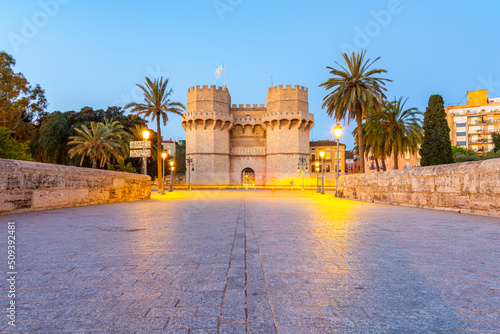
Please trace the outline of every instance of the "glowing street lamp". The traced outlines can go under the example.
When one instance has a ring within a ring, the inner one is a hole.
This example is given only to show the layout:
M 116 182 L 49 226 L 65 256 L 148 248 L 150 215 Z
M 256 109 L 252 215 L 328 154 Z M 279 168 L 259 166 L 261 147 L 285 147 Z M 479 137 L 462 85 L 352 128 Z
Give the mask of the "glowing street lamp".
M 166 194 L 165 193 L 164 185 L 165 173 L 165 159 L 167 155 L 167 153 L 166 152 L 162 152 L 162 181 L 161 179 L 162 185 L 162 195 Z
M 321 192 L 321 194 L 324 194 L 324 165 L 323 160 L 325 153 L 326 152 L 322 151 L 320 153 L 321 162 L 322 174 Z
M 173 164 L 174 166 L 174 161 L 170 161 L 169 163 L 171 168 L 171 181 L 169 187 L 169 192 L 172 192 L 173 190 L 173 176 L 174 168 Z
M 319 171 L 319 162 L 315 162 L 316 169 L 317 175 L 317 188 L 316 192 L 318 193 L 320 192 L 319 181 L 319 175 L 318 177 Z
M 337 140 L 337 149 L 336 162 L 337 166 L 336 167 L 337 171 L 336 176 L 336 190 L 335 195 L 337 198 L 338 194 L 338 187 L 339 169 L 339 139 L 342 134 L 342 127 L 338 124 L 334 127 L 333 131 L 335 136 Z
M 142 131 L 142 135 L 144 140 L 144 149 L 146 146 L 146 142 L 150 135 L 149 130 L 146 129 Z M 144 156 L 143 164 L 144 168 L 144 174 L 147 175 L 147 158 L 148 157 Z

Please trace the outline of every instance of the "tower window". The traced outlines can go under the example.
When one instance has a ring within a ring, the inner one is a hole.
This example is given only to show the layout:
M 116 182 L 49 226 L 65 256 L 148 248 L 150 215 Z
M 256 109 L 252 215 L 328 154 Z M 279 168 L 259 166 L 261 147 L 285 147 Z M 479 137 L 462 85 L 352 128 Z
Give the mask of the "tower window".
M 250 115 L 246 115 L 246 118 L 250 118 Z

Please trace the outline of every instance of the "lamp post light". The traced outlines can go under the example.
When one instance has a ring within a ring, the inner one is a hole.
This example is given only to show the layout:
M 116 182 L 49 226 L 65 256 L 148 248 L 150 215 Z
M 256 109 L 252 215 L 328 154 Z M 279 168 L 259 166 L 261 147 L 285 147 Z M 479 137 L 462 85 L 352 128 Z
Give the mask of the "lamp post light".
M 165 193 L 164 185 L 165 173 L 165 159 L 167 155 L 167 153 L 166 152 L 162 152 L 162 181 L 161 179 L 162 185 L 162 195 L 166 194 Z
M 191 190 L 190 177 L 191 168 L 191 164 L 193 161 L 193 159 L 191 158 L 187 158 L 186 161 L 188 164 L 188 190 Z M 194 169 L 194 165 L 193 163 L 193 167 Z
M 174 168 L 173 164 L 174 166 L 174 161 L 170 161 L 170 164 L 169 162 L 171 169 L 171 181 L 169 187 L 169 192 L 172 192 L 173 190 L 173 176 Z
M 324 194 L 324 165 L 323 160 L 325 153 L 326 152 L 322 151 L 320 153 L 321 163 L 322 175 L 321 190 L 321 194 Z
M 318 193 L 320 192 L 319 181 L 319 162 L 316 162 L 315 164 L 317 175 L 317 188 L 316 192 Z
M 339 169 L 339 139 L 342 134 L 342 127 L 338 124 L 334 127 L 333 131 L 335 136 L 337 140 L 336 168 L 337 171 L 336 176 L 336 187 L 335 196 L 338 197 L 338 187 Z
M 303 156 L 299 157 L 299 164 L 297 170 L 297 172 L 301 171 L 302 173 L 302 189 L 300 190 L 304 190 L 304 165 L 306 166 L 305 170 L 306 172 L 308 171 L 307 164 L 307 158 L 306 156 Z
M 146 129 L 142 131 L 142 135 L 144 140 L 144 147 L 146 147 L 146 142 L 150 135 L 149 130 Z M 144 174 L 147 175 L 147 158 L 148 157 L 144 156 L 143 164 L 144 170 Z

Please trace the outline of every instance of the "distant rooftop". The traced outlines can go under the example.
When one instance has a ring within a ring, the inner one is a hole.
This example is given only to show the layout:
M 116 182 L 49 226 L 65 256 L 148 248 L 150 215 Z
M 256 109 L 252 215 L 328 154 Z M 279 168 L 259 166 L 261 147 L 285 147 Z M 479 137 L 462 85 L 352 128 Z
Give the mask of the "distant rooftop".
M 310 141 L 310 147 L 327 146 L 336 146 L 337 144 L 337 142 L 336 141 L 328 140 L 320 140 L 318 141 Z M 341 143 L 339 143 L 339 145 L 343 146 L 347 146 L 345 144 Z

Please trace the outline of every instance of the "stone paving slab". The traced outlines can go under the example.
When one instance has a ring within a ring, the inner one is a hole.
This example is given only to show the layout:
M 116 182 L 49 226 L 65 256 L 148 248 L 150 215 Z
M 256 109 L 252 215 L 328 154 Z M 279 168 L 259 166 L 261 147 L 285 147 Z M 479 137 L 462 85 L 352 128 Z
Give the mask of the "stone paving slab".
M 0 254 L 7 254 L 7 221 L 16 221 L 17 269 L 17 324 L 15 328 L 7 324 L 6 310 L 8 286 L 5 279 L 1 284 L 2 318 L 0 330 L 6 333 L 315 333 L 500 333 L 500 219 L 462 214 L 350 201 L 306 191 L 214 191 L 177 191 L 164 196 L 153 195 L 151 200 L 19 214 L 0 217 Z M 3 263 L 6 277 L 6 257 Z

